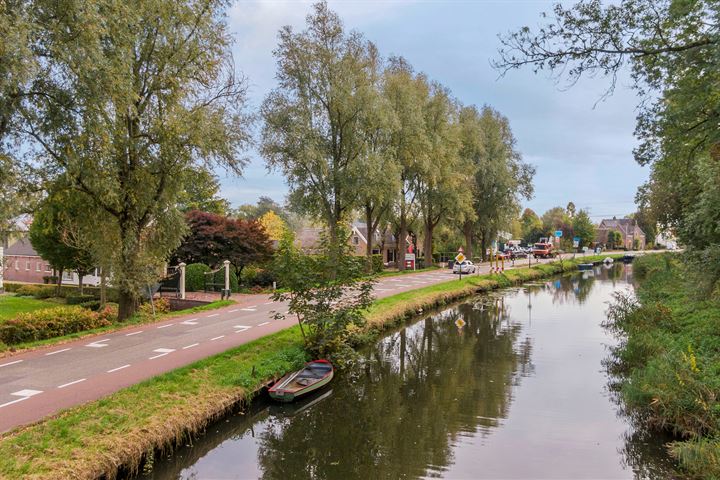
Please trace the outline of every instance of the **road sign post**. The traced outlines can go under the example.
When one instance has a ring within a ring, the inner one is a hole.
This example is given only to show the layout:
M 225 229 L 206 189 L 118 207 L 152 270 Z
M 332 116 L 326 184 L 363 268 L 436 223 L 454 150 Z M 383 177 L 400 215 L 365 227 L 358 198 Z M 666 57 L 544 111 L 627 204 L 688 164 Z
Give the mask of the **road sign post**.
M 459 264 L 462 264 L 466 259 L 465 255 L 464 255 L 462 247 L 458 248 L 458 253 L 455 258 L 455 262 Z M 462 265 L 460 265 L 459 270 L 459 278 L 461 281 L 462 277 Z

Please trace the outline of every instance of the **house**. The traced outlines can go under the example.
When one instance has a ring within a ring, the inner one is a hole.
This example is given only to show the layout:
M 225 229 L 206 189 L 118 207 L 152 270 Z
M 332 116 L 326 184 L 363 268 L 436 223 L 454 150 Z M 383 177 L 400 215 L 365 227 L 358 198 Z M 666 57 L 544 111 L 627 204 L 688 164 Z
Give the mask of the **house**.
M 395 263 L 397 256 L 395 236 L 388 230 L 381 232 L 379 230 L 374 233 L 373 242 L 373 254 L 382 254 L 384 264 Z M 320 241 L 324 228 L 316 227 L 307 227 L 299 230 L 296 234 L 296 245 L 305 252 L 312 253 L 319 251 Z M 353 254 L 357 256 L 364 256 L 366 252 L 368 237 L 367 227 L 365 223 L 357 222 L 352 225 L 351 234 L 348 241 L 353 250 Z
M 13 243 L 9 244 L 8 248 L 4 250 L 3 273 L 3 280 L 9 282 L 40 283 L 44 283 L 43 277 L 54 275 L 50 263 L 40 257 L 31 244 L 28 236 L 22 236 Z M 79 278 L 75 272 L 67 271 L 63 273 L 62 283 L 70 285 L 78 285 Z M 89 275 L 83 276 L 83 284 L 97 286 L 100 282 L 97 269 Z
M 614 219 L 603 219 L 597 228 L 596 241 L 603 244 L 608 244 L 608 234 L 611 230 L 620 232 L 622 239 L 622 243 L 615 247 L 622 248 L 629 250 L 634 249 L 645 249 L 646 239 L 645 234 L 634 219 L 624 218 L 626 219 Z

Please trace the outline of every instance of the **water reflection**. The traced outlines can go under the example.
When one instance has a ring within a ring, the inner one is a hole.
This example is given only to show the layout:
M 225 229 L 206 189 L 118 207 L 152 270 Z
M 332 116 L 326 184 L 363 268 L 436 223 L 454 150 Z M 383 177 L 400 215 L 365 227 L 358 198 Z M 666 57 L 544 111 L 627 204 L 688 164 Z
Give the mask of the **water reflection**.
M 387 336 L 365 352 L 356 368 L 340 373 L 329 389 L 299 404 L 285 406 L 258 404 L 249 413 L 222 420 L 192 445 L 157 463 L 147 478 L 210 478 L 325 479 L 446 477 L 450 478 L 545 477 L 662 478 L 673 466 L 664 456 L 661 440 L 633 428 L 608 397 L 600 363 L 605 353 L 603 342 L 610 341 L 600 326 L 605 303 L 616 286 L 630 281 L 629 271 L 620 267 L 593 269 L 593 275 L 574 275 L 485 296 L 422 319 Z

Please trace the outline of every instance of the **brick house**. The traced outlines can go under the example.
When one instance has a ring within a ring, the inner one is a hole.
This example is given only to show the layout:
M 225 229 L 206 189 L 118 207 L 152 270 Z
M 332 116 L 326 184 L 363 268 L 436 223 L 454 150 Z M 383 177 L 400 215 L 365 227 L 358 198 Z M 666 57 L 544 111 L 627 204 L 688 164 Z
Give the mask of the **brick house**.
M 646 239 L 645 234 L 634 219 L 614 219 L 603 219 L 597 228 L 596 232 L 596 241 L 603 244 L 607 244 L 608 234 L 612 230 L 620 232 L 622 239 L 622 244 L 617 247 L 629 250 L 634 249 L 636 240 L 640 249 L 645 249 Z
M 53 271 L 50 263 L 40 257 L 32 246 L 27 236 L 22 236 L 8 246 L 4 252 L 4 261 L 3 280 L 9 282 L 43 283 L 43 277 L 53 275 Z M 78 285 L 79 281 L 78 275 L 74 272 L 70 271 L 64 271 L 63 276 L 62 283 L 68 285 Z M 83 277 L 83 284 L 86 285 L 96 286 L 100 284 L 100 278 L 96 270 Z
M 4 256 L 4 280 L 10 282 L 43 283 L 43 276 L 48 276 L 52 275 L 52 269 L 48 262 L 42 259 L 33 248 L 27 236 L 23 236 L 12 243 L 5 249 Z

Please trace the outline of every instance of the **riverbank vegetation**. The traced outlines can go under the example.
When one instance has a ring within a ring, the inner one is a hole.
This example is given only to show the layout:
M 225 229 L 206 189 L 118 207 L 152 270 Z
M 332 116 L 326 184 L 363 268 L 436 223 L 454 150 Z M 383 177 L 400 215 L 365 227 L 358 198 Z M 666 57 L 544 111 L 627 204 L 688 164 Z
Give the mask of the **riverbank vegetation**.
M 638 282 L 636 297 L 627 294 L 619 295 L 610 309 L 608 326 L 618 334 L 621 342 L 614 352 L 615 358 L 610 363 L 610 371 L 618 376 L 620 393 L 630 410 L 639 414 L 639 419 L 653 428 L 670 431 L 680 439 L 670 444 L 670 452 L 688 472 L 702 478 L 720 478 L 720 472 L 720 345 L 718 323 L 720 316 L 720 297 L 716 289 L 711 296 L 696 288 L 697 283 L 687 281 L 696 275 L 686 265 L 684 257 L 680 253 L 643 256 L 635 261 L 634 272 Z
M 10 479 L 25 478 L 32 474 L 35 478 L 66 477 L 81 478 L 114 477 L 120 469 L 132 471 L 138 468 L 144 458 L 152 458 L 154 451 L 169 448 L 200 432 L 211 422 L 241 403 L 249 400 L 257 389 L 268 381 L 298 367 L 306 358 L 300 328 L 295 326 L 117 392 L 101 400 L 67 410 L 54 417 L 31 426 L 23 427 L 0 436 L 0 476 Z M 480 291 L 544 277 L 574 269 L 578 263 L 599 260 L 605 257 L 587 257 L 508 271 L 502 274 L 470 276 L 376 301 L 367 313 L 367 325 L 364 330 L 352 332 L 356 343 L 370 341 L 384 329 L 394 326 L 421 309 L 426 310 Z

